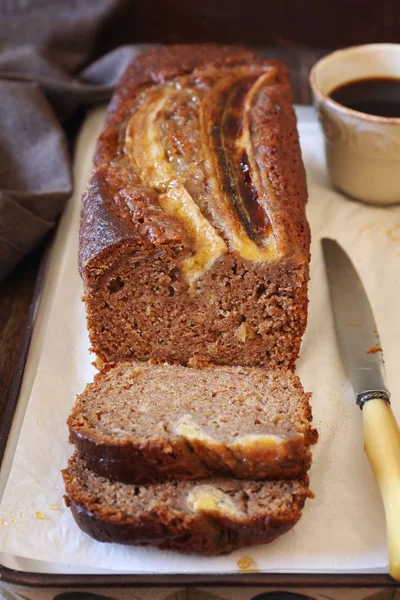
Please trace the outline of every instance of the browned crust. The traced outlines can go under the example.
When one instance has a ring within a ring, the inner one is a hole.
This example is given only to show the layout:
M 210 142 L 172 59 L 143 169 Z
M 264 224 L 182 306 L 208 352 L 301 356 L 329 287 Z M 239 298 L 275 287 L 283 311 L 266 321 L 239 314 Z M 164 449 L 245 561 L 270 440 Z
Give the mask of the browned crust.
M 271 519 L 266 515 L 254 520 L 247 526 L 233 522 L 222 522 L 204 517 L 196 517 L 186 524 L 186 532 L 172 523 L 167 527 L 160 521 L 159 516 L 152 513 L 142 514 L 140 520 L 131 523 L 121 522 L 113 522 L 107 519 L 107 515 L 100 517 L 84 509 L 66 497 L 66 503 L 69 507 L 76 522 L 80 529 L 99 542 L 110 542 L 128 545 L 155 546 L 161 549 L 172 550 L 188 554 L 198 554 L 207 556 L 228 554 L 241 547 L 269 543 L 290 530 L 300 519 L 306 496 L 299 496 L 297 503 L 297 510 L 287 514 L 284 519 Z
M 195 451 L 184 439 L 172 440 L 155 440 L 143 441 L 137 444 L 128 442 L 122 443 L 101 443 L 91 431 L 87 434 L 70 429 L 70 440 L 83 458 L 88 468 L 99 475 L 113 480 L 131 484 L 141 484 L 170 479 L 188 480 L 205 477 L 215 474 L 230 476 L 242 479 L 294 479 L 310 469 L 312 459 L 309 446 L 304 443 L 304 439 L 299 437 L 288 439 L 285 445 L 285 459 L 273 462 L 274 456 L 267 462 L 264 452 L 263 462 L 244 460 L 228 466 L 214 451 L 198 442 Z
M 254 61 L 267 65 L 274 64 L 279 70 L 278 84 L 272 86 L 268 102 L 271 108 L 270 116 L 261 118 L 256 132 L 259 146 L 262 167 L 266 172 L 275 192 L 275 198 L 270 202 L 269 215 L 281 257 L 289 257 L 296 263 L 307 263 L 309 259 L 309 231 L 305 213 L 307 195 L 305 175 L 300 153 L 291 93 L 286 66 L 279 62 L 259 59 L 250 51 L 240 47 L 211 45 L 178 45 L 153 48 L 145 52 L 132 62 L 124 74 L 109 106 L 105 127 L 99 139 L 96 150 L 92 177 L 83 199 L 79 253 L 79 263 L 82 276 L 86 281 L 96 277 L 104 271 L 118 254 L 128 247 L 135 251 L 148 252 L 158 248 L 173 255 L 187 244 L 187 233 L 174 217 L 167 215 L 144 194 L 135 192 L 131 194 L 130 205 L 134 207 L 131 213 L 124 215 L 119 196 L 129 193 L 129 170 L 112 164 L 118 157 L 118 145 L 131 111 L 132 99 L 141 86 L 162 82 L 205 66 L 225 66 Z
M 237 520 L 219 514 L 191 513 L 180 514 L 170 510 L 167 503 L 157 503 L 152 510 L 133 515 L 120 512 L 113 507 L 100 505 L 84 494 L 77 493 L 73 474 L 66 468 L 63 473 L 66 490 L 65 503 L 69 507 L 78 526 L 86 533 L 100 542 L 111 542 L 129 545 L 156 546 L 162 549 L 176 550 L 183 553 L 209 555 L 227 554 L 240 547 L 271 542 L 294 526 L 301 517 L 301 512 L 307 497 L 312 499 L 313 495 L 308 488 L 308 476 L 295 482 L 295 490 L 291 509 L 277 515 L 267 510 L 252 518 Z

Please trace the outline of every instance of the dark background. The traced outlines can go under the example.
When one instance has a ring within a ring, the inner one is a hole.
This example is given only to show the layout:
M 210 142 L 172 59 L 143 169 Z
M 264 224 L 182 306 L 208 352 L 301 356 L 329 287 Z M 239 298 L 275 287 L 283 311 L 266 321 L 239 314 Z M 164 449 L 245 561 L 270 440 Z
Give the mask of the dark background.
M 263 46 L 279 45 L 284 46 L 338 47 L 345 45 L 378 42 L 395 42 L 400 40 L 400 2 L 395 0 L 346 0 L 171 0 L 135 1 L 126 0 L 109 22 L 109 32 L 99 37 L 99 47 L 103 49 L 117 44 L 135 41 L 175 43 L 183 42 L 215 41 L 229 43 L 240 43 Z
M 75 71 L 119 45 L 141 42 L 166 43 L 211 41 L 256 46 L 330 48 L 363 43 L 400 41 L 400 0 L 394 0 L 30 0 L 0 0 L 0 49 L 2 43 L 38 44 L 69 57 L 68 65 L 74 65 Z

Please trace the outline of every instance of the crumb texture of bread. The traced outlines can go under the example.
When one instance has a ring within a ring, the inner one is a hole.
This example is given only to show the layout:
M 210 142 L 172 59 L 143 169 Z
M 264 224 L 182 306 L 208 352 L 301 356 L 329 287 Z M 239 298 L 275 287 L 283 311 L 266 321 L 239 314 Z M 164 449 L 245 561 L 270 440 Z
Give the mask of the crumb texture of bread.
M 239 547 L 270 542 L 287 531 L 299 520 L 306 498 L 312 496 L 309 490 L 307 476 L 303 480 L 258 482 L 228 478 L 217 478 L 186 482 L 178 481 L 142 486 L 111 482 L 87 469 L 77 455 L 73 455 L 63 474 L 66 490 L 65 500 L 80 528 L 98 541 L 142 545 L 155 545 L 162 549 L 177 550 L 181 552 L 208 555 L 226 554 Z
M 104 362 L 153 359 L 184 364 L 205 357 L 219 365 L 282 365 L 293 369 L 307 321 L 310 236 L 305 213 L 307 191 L 287 70 L 282 62 L 260 59 L 244 48 L 213 45 L 155 47 L 132 61 L 113 96 L 104 128 L 97 145 L 92 175 L 83 198 L 79 252 L 89 333 L 93 351 Z
M 261 368 L 228 366 L 193 368 L 166 364 L 118 363 L 106 365 L 78 398 L 68 421 L 70 437 L 89 468 L 98 474 L 127 483 L 145 483 L 173 478 L 186 479 L 206 477 L 217 473 L 241 478 L 262 479 L 293 479 L 307 471 L 311 463 L 310 444 L 315 441 L 316 433 L 311 425 L 312 417 L 308 394 L 304 392 L 299 379 L 289 370 L 267 371 Z

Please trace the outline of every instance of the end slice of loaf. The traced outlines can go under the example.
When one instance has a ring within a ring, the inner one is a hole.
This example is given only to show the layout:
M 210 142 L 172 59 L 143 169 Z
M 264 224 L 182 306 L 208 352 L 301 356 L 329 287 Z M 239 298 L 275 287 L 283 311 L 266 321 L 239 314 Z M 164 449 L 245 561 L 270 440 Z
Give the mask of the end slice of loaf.
M 257 482 L 249 480 L 237 480 L 230 478 L 215 478 L 196 481 L 174 481 L 143 486 L 113 483 L 106 478 L 98 476 L 88 469 L 76 453 L 63 473 L 66 490 L 66 502 L 80 528 L 98 541 L 140 545 L 154 545 L 160 548 L 207 555 L 226 554 L 239 547 L 270 542 L 287 531 L 299 520 L 305 500 L 312 495 L 308 488 L 308 478 L 302 480 Z
M 89 468 L 99 475 L 127 483 L 143 483 L 168 479 L 193 479 L 218 474 L 255 479 L 291 479 L 307 471 L 311 463 L 310 443 L 315 441 L 316 433 L 310 424 L 312 417 L 308 394 L 304 392 L 298 377 L 288 370 L 267 371 L 261 368 L 211 366 L 198 369 L 178 365 L 141 363 L 120 363 L 106 365 L 78 398 L 68 422 L 70 437 Z

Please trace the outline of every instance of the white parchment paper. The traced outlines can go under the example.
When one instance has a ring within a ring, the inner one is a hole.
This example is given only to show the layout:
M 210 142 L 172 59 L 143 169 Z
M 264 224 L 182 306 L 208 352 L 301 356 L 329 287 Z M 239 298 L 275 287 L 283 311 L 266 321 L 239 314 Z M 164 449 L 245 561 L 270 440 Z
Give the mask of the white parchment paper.
M 85 325 L 84 308 L 80 300 L 82 290 L 77 268 L 77 241 L 81 192 L 87 180 L 95 142 L 102 125 L 105 112 L 101 109 L 92 112 L 81 132 L 75 159 L 75 193 L 63 217 L 55 245 L 27 366 L 35 375 L 10 475 L 0 508 L 0 551 L 33 559 L 127 572 L 178 573 L 230 572 L 238 570 L 237 560 L 245 554 L 253 557 L 260 571 L 353 572 L 363 570 L 380 571 L 386 566 L 386 542 L 383 510 L 376 485 L 363 452 L 361 417 L 343 368 L 334 333 L 319 239 L 324 236 L 336 238 L 350 254 L 358 269 L 371 300 L 384 348 L 389 385 L 393 393 L 393 408 L 400 418 L 400 370 L 398 365 L 400 324 L 400 207 L 376 208 L 350 201 L 331 188 L 325 168 L 322 135 L 311 109 L 300 109 L 299 127 L 310 192 L 308 215 L 313 235 L 310 294 L 309 322 L 297 371 L 306 389 L 313 392 L 312 408 L 321 439 L 314 451 L 314 464 L 310 473 L 315 499 L 307 502 L 302 519 L 294 529 L 272 544 L 238 551 L 226 557 L 212 558 L 187 557 L 171 552 L 98 543 L 79 531 L 63 501 L 63 486 L 60 473 L 72 451 L 67 442 L 68 434 L 65 423 L 75 397 L 94 376 Z

